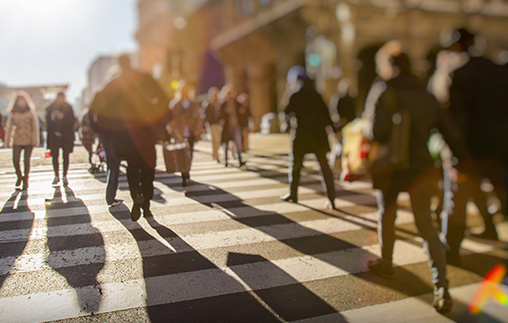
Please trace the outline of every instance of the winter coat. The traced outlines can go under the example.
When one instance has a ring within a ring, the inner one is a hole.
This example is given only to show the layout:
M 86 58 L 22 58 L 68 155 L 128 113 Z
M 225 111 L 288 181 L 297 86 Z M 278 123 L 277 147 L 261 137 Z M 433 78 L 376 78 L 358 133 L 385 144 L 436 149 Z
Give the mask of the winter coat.
M 234 139 L 234 128 L 238 127 L 242 128 L 248 126 L 247 119 L 244 115 L 246 113 L 242 113 L 240 104 L 235 100 L 233 103 L 233 107 L 234 111 L 230 111 L 228 108 L 228 102 L 227 100 L 221 104 L 220 113 L 221 119 L 223 124 L 221 140 L 222 143 L 226 143 Z M 236 122 L 234 119 L 234 114 L 236 114 Z M 232 124 L 233 121 L 236 125 Z
M 204 115 L 204 122 L 210 124 L 216 124 L 220 123 L 221 117 L 221 107 L 219 103 L 214 104 L 207 100 L 206 99 L 203 103 Z
M 5 142 L 7 147 L 18 146 L 38 146 L 39 142 L 38 137 L 39 133 L 39 129 L 37 120 L 34 113 L 31 111 L 28 111 L 20 113 L 19 112 L 11 113 L 7 122 L 7 126 Z
M 328 126 L 333 127 L 332 121 L 330 117 L 328 109 L 320 94 L 316 91 L 312 82 L 306 80 L 301 88 L 291 95 L 288 103 L 284 110 L 286 114 L 293 118 L 291 121 L 292 127 L 293 151 L 297 150 L 304 153 L 327 152 L 330 150 L 326 129 Z
M 72 107 L 72 106 L 65 102 L 60 105 L 55 102 L 48 106 L 46 113 L 47 133 L 47 149 L 54 150 L 61 148 L 68 152 L 72 152 L 74 147 L 75 133 L 75 125 L 76 121 Z
M 393 173 L 383 175 L 379 173 L 377 179 L 373 174 L 373 183 L 375 188 L 387 187 L 388 183 L 399 186 L 402 191 L 424 173 L 431 172 L 435 167 L 427 145 L 432 128 L 439 129 L 452 149 L 459 146 L 458 140 L 453 131 L 453 127 L 437 100 L 431 95 L 415 76 L 408 74 L 403 74 L 385 83 L 385 89 L 376 102 L 372 123 L 372 141 L 382 144 L 391 145 L 392 131 L 394 126 L 395 114 L 405 110 L 409 118 L 409 130 L 407 135 L 409 136 L 407 157 L 409 162 L 407 166 L 401 168 L 394 167 L 389 170 Z
M 171 118 L 170 125 L 172 129 L 172 136 L 178 141 L 184 138 L 192 138 L 193 142 L 199 140 L 199 137 L 203 130 L 203 122 L 199 110 L 199 105 L 191 99 L 187 100 L 188 106 L 181 100 L 173 99 L 168 106 L 171 113 Z M 187 132 L 185 129 L 188 127 Z
M 133 70 L 119 77 L 108 84 L 103 90 L 96 94 L 91 106 L 93 129 L 98 132 L 110 132 L 113 138 L 115 151 L 117 155 L 122 157 L 128 154 L 141 152 L 153 145 L 159 140 L 165 137 L 165 126 L 169 119 L 168 98 L 158 83 L 148 74 Z

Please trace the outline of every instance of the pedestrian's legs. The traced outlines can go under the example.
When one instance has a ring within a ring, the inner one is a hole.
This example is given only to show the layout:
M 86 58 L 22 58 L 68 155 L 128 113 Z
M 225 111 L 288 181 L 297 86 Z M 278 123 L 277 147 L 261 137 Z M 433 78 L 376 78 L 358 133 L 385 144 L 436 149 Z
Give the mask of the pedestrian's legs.
M 225 162 L 225 166 L 228 166 L 228 148 L 229 144 L 230 143 L 226 142 L 224 144 L 224 154 Z
M 387 264 L 392 265 L 393 253 L 395 238 L 395 223 L 397 207 L 397 200 L 398 192 L 393 191 L 385 194 L 379 190 L 376 191 L 376 196 L 378 203 L 378 211 L 380 215 L 378 222 L 378 235 L 382 254 L 382 258 Z
M 130 153 L 125 156 L 125 160 L 127 161 L 127 179 L 131 196 L 134 201 L 139 195 L 142 195 L 141 176 L 141 169 L 142 157 L 137 153 Z
M 446 268 L 446 250 L 444 244 L 440 239 L 431 217 L 431 198 L 434 190 L 433 186 L 438 183 L 432 181 L 432 176 L 423 175 L 426 176 L 415 182 L 409 190 L 415 221 L 419 234 L 424 240 L 423 246 L 429 257 L 429 266 L 431 267 L 432 279 L 434 286 L 434 293 L 433 306 L 438 312 L 443 313 L 449 312 L 452 306 L 452 301 L 448 289 L 448 284 Z
M 94 166 L 92 161 L 93 151 L 93 145 L 91 144 L 83 144 L 84 148 L 87 150 L 88 154 L 88 159 L 89 163 L 91 166 L 92 167 Z
M 55 179 L 59 178 L 59 148 L 55 148 L 57 149 L 51 149 L 52 162 Z M 54 184 L 56 184 L 55 182 Z
M 241 127 L 237 127 L 233 129 L 233 140 L 235 145 L 238 158 L 240 167 L 244 165 L 243 161 L 242 160 L 241 154 L 243 151 L 243 146 L 242 131 Z
M 315 154 L 319 163 L 324 182 L 324 188 L 332 207 L 335 208 L 335 190 L 333 176 L 327 160 L 325 152 L 320 152 Z
M 70 163 L 70 152 L 65 150 L 63 150 L 63 177 L 65 178 L 67 175 Z
M 155 171 L 156 161 L 156 153 L 155 146 L 150 146 L 145 149 L 142 153 L 143 158 L 143 162 L 140 164 L 141 168 L 141 180 L 142 190 L 145 202 L 149 202 L 153 197 L 154 186 L 153 185 Z
M 452 189 L 449 190 L 451 205 L 453 207 L 446 207 L 446 212 L 443 212 L 442 223 L 442 231 L 445 236 L 448 247 L 448 262 L 453 263 L 457 263 L 459 260 L 459 251 L 460 245 L 464 237 L 466 226 L 466 207 L 469 197 L 473 195 L 474 184 L 472 185 L 470 180 L 459 177 L 459 183 L 452 183 Z
M 249 150 L 249 129 L 248 127 L 244 127 L 243 129 L 242 127 L 242 134 L 243 142 L 242 140 L 243 150 L 244 152 Z
M 444 244 L 440 239 L 437 231 L 434 226 L 431 214 L 431 205 L 432 187 L 429 186 L 433 183 L 422 183 L 422 185 L 417 184 L 410 192 L 411 203 L 415 219 L 415 223 L 418 229 L 420 235 L 424 240 L 424 248 L 429 256 L 429 264 L 431 269 L 434 285 L 439 288 L 440 287 L 448 288 L 448 281 L 446 277 L 446 250 Z
M 30 161 L 33 148 L 34 147 L 29 145 L 23 147 L 24 151 L 24 168 L 23 185 L 23 189 L 27 189 L 28 187 L 28 181 L 30 170 Z
M 131 211 L 131 218 L 133 221 L 137 221 L 141 214 L 141 208 L 145 200 L 142 183 L 143 179 L 142 169 L 144 162 L 143 157 L 140 153 L 136 152 L 135 153 L 131 153 L 124 155 L 128 165 L 127 168 L 127 178 L 129 186 L 130 193 L 133 201 L 133 205 Z
M 209 125 L 212 142 L 212 155 L 214 159 L 218 161 L 219 159 L 218 151 L 220 146 L 221 134 L 221 128 L 220 124 L 212 124 L 210 126 Z
M 300 174 L 303 163 L 304 154 L 300 152 L 296 151 L 297 152 L 293 151 L 291 169 L 290 167 L 289 176 L 290 190 L 290 194 L 293 198 L 295 201 L 298 197 L 298 189 L 300 178 Z
M 116 194 L 118 186 L 118 181 L 120 170 L 121 159 L 116 155 L 112 138 L 110 134 L 101 134 L 100 139 L 106 155 L 107 171 L 106 197 L 106 204 L 111 205 L 116 199 Z
M 12 158 L 14 168 L 17 176 L 16 187 L 20 186 L 22 181 L 22 175 L 20 165 L 20 158 L 21 154 L 22 146 L 13 146 L 12 153 L 13 153 Z

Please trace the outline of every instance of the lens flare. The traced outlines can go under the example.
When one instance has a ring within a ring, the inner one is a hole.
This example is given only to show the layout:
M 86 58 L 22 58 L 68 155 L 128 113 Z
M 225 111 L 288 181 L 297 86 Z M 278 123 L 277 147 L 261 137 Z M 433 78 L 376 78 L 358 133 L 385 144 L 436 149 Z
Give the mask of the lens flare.
M 499 286 L 505 276 L 506 272 L 506 268 L 503 264 L 498 264 L 486 275 L 483 281 L 478 289 L 475 294 L 472 301 L 469 306 L 470 313 L 474 314 L 478 314 L 489 299 L 492 298 L 498 302 L 503 305 L 508 306 L 508 295 L 503 292 Z

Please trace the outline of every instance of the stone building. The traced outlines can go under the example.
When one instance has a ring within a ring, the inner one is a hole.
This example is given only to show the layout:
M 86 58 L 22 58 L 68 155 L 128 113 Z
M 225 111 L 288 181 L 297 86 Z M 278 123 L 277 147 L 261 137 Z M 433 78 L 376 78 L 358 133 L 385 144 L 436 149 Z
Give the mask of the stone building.
M 506 58 L 508 47 L 508 0 L 215 0 L 203 1 L 139 0 L 139 29 L 136 35 L 139 45 L 139 64 L 142 69 L 154 73 L 169 91 L 171 82 L 182 80 L 194 84 L 200 93 L 204 93 L 207 87 L 225 82 L 232 84 L 239 92 L 248 92 L 256 127 L 258 129 L 263 114 L 280 109 L 279 104 L 284 91 L 287 70 L 294 64 L 306 64 L 326 99 L 336 91 L 338 81 L 342 78 L 348 78 L 351 82 L 351 92 L 361 97 L 365 95 L 372 75 L 371 55 L 379 44 L 392 39 L 399 39 L 406 47 L 413 62 L 416 73 L 423 77 L 430 71 L 426 57 L 442 40 L 446 32 L 458 27 L 465 26 L 481 35 L 485 55 L 494 58 Z

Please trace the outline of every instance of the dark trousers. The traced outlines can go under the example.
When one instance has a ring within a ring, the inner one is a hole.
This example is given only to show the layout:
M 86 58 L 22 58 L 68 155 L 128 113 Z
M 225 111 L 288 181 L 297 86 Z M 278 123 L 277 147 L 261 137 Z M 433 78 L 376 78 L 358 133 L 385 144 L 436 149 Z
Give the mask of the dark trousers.
M 29 145 L 25 145 L 27 146 L 13 146 L 13 154 L 12 159 L 16 174 L 18 177 L 25 176 L 27 179 L 30 171 L 30 160 L 33 148 L 33 146 Z M 22 175 L 21 169 L 20 167 L 21 151 L 24 151 L 24 175 Z
M 51 149 L 52 160 L 53 168 L 55 176 L 59 176 L 59 156 L 60 148 L 55 148 L 57 149 Z M 63 163 L 63 176 L 66 177 L 68 172 L 69 166 L 69 160 L 70 152 L 65 150 L 66 149 L 62 149 Z
M 485 194 L 480 188 L 482 179 L 480 175 L 470 174 L 460 174 L 457 182 L 451 182 L 447 176 L 445 176 L 445 194 L 449 195 L 445 198 L 445 202 L 443 208 L 442 227 L 442 231 L 446 238 L 449 250 L 452 255 L 458 256 L 460 245 L 465 236 L 466 224 L 466 216 L 467 202 L 471 199 L 474 201 L 484 221 L 486 232 L 495 232 L 496 230 L 492 218 L 492 214 L 489 213 Z
M 155 146 L 151 146 L 147 147 L 144 147 L 142 151 L 127 153 L 124 157 L 127 162 L 127 178 L 132 199 L 141 194 L 144 196 L 145 205 L 153 198 L 153 192 L 154 188 L 153 184 L 155 171 L 156 155 Z
M 426 174 L 416 177 L 406 174 L 395 174 L 392 179 L 401 178 L 411 178 L 415 179 L 407 185 L 398 185 L 397 180 L 393 180 L 386 191 L 377 190 L 378 209 L 380 214 L 378 225 L 378 234 L 380 242 L 383 260 L 392 263 L 395 238 L 395 225 L 397 206 L 397 200 L 398 194 L 402 191 L 407 191 L 410 196 L 411 204 L 414 215 L 415 221 L 419 234 L 424 240 L 424 248 L 429 257 L 429 265 L 431 268 L 433 283 L 438 287 L 443 287 L 448 288 L 448 281 L 446 277 L 446 251 L 444 243 L 440 239 L 438 233 L 434 225 L 431 214 L 431 198 L 436 193 L 437 178 L 435 174 Z
M 190 161 L 192 165 L 193 153 L 193 149 L 195 141 L 196 140 L 192 137 L 188 137 L 190 138 L 186 138 L 187 141 L 189 145 L 190 153 Z M 182 179 L 190 179 L 190 171 L 188 172 L 182 172 L 181 177 L 182 175 Z
M 120 170 L 121 158 L 116 155 L 114 148 L 113 136 L 109 133 L 102 133 L 99 135 L 101 143 L 106 155 L 107 171 L 106 197 L 106 202 L 109 206 L 114 202 L 116 198 L 116 194 L 118 186 L 118 181 Z
M 297 198 L 297 193 L 300 180 L 300 174 L 306 152 L 302 151 L 297 147 L 293 147 L 292 161 L 291 168 L 289 174 L 290 189 L 290 193 L 293 197 Z M 325 191 L 329 200 L 333 202 L 335 198 L 335 190 L 334 186 L 333 175 L 327 161 L 326 155 L 326 151 L 318 151 L 314 153 L 320 165 L 321 171 L 323 177 L 324 183 L 323 188 Z

